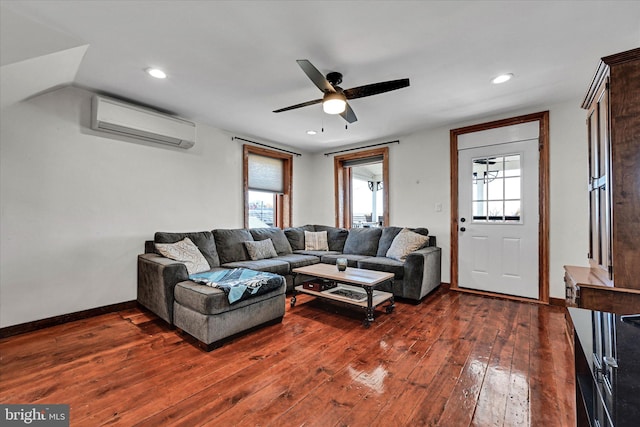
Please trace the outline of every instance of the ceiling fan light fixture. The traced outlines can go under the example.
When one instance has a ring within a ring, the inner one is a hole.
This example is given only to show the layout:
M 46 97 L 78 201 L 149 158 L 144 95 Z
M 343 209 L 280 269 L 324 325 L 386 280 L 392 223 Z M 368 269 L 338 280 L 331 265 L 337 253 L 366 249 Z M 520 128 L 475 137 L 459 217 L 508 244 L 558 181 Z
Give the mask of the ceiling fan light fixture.
M 341 93 L 336 92 L 334 93 L 328 93 L 324 96 L 323 101 L 323 111 L 328 114 L 339 114 L 344 112 L 346 108 L 346 97 Z
M 410 83 L 408 78 L 392 80 L 359 86 L 344 90 L 338 86 L 342 81 L 342 74 L 338 72 L 330 72 L 325 76 L 309 61 L 305 59 L 296 61 L 302 70 L 318 89 L 324 94 L 322 98 L 316 99 L 276 110 L 272 112 L 277 113 L 323 103 L 323 111 L 328 114 L 339 115 L 348 123 L 353 123 L 358 120 L 350 105 L 347 103 L 347 99 L 354 99 L 376 95 L 408 87 Z

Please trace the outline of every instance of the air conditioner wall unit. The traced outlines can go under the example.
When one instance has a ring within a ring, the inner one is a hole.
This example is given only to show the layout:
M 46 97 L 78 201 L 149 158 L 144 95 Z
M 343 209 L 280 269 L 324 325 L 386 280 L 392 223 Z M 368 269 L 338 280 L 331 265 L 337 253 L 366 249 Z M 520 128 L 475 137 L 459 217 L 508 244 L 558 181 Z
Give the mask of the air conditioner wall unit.
M 145 108 L 102 96 L 95 95 L 92 100 L 92 113 L 91 128 L 98 131 L 102 131 L 143 140 L 187 149 L 193 146 L 195 142 L 195 124 L 191 122 Z

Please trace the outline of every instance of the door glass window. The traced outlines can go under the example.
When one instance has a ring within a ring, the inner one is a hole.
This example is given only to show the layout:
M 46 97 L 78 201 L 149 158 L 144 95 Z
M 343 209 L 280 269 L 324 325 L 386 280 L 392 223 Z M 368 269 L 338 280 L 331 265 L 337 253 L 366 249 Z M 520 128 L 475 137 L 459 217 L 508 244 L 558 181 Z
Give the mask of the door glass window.
M 522 175 L 521 170 L 521 154 L 515 154 L 506 156 L 486 157 L 473 159 L 472 171 L 473 175 L 472 184 L 472 197 L 473 221 L 487 223 L 521 223 L 521 209 L 522 205 L 521 194 Z
M 378 148 L 334 156 L 334 177 L 336 184 L 336 226 L 348 228 L 386 226 L 389 219 L 389 180 L 388 175 L 389 147 Z
M 381 161 L 373 163 L 351 167 L 351 174 L 352 180 L 351 184 L 352 218 L 352 228 L 369 227 L 375 227 L 382 226 L 384 213 L 383 196 L 383 163 Z

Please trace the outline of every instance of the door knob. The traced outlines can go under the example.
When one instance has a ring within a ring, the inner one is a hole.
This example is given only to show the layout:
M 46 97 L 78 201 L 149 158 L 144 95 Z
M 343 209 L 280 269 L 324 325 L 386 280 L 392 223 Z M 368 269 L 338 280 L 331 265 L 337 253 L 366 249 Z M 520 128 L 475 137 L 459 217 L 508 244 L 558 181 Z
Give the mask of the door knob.
M 461 227 L 460 230 L 461 232 L 465 232 L 466 230 L 466 228 L 465 227 Z
M 466 220 L 465 218 L 461 218 L 460 221 L 464 223 Z

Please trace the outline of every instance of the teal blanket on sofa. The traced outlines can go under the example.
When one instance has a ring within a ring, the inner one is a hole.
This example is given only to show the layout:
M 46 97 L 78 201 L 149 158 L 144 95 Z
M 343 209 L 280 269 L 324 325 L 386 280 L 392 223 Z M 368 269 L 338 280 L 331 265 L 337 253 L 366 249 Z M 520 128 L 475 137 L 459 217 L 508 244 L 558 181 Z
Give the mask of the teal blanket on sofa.
M 227 296 L 230 304 L 246 299 L 266 293 L 279 288 L 284 282 L 284 278 L 276 274 L 241 268 L 222 270 L 197 273 L 189 275 L 189 279 L 197 283 L 221 289 Z

